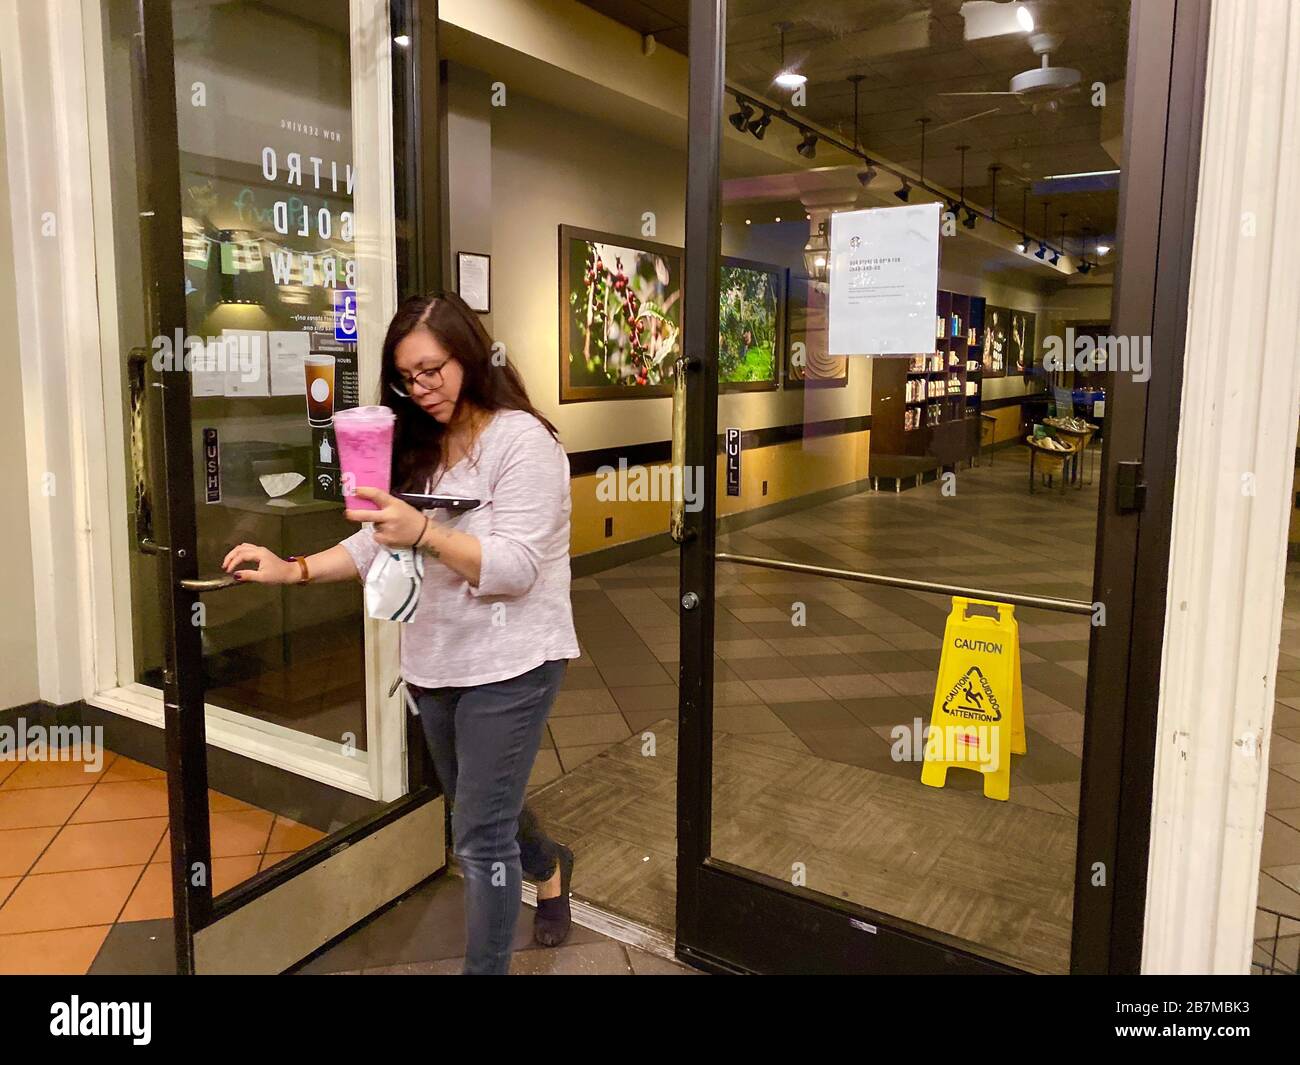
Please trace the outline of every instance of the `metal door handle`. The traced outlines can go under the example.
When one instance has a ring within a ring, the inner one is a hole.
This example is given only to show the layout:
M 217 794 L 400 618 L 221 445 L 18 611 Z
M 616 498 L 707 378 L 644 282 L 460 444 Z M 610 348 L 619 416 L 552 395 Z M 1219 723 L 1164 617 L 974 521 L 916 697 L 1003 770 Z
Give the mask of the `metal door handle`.
M 244 584 L 231 575 L 223 575 L 217 577 L 188 579 L 182 579 L 179 583 L 183 589 L 199 593 L 217 591 Z
M 135 517 L 135 534 L 140 550 L 147 554 L 163 553 L 168 549 L 153 542 L 152 488 L 149 481 L 147 456 L 148 446 L 146 419 L 147 393 L 147 375 L 150 353 L 150 348 L 137 347 L 130 350 L 127 365 L 129 392 L 128 431 L 128 445 Z
M 675 361 L 673 374 L 671 467 L 674 474 L 673 489 L 670 507 L 670 536 L 674 542 L 681 544 L 685 542 L 684 497 L 687 482 L 685 478 L 686 395 L 687 389 L 686 373 L 691 361 L 684 357 Z

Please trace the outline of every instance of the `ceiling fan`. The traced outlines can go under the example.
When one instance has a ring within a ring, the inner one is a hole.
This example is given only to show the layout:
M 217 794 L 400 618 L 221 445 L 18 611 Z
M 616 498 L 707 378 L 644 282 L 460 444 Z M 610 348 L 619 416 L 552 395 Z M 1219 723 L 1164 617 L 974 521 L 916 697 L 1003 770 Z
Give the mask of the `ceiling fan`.
M 1029 38 L 1029 43 L 1035 54 L 1041 57 L 1041 65 L 1014 75 L 1010 80 L 1009 91 L 966 92 L 938 93 L 944 97 L 988 97 L 1011 96 L 1035 114 L 1055 113 L 1062 98 L 1078 91 L 1081 75 L 1078 69 L 1052 66 L 1050 56 L 1059 46 L 1062 40 L 1057 36 L 1045 33 L 1036 33 Z M 955 125 L 994 113 L 1003 109 L 999 106 L 957 120 L 947 125 Z

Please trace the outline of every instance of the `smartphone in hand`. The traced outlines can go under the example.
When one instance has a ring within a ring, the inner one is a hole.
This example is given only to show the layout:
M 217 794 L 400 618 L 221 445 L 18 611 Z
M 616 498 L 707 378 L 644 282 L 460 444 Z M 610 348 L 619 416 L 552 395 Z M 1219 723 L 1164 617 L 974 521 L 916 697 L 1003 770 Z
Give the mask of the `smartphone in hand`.
M 433 509 L 445 509 L 455 512 L 472 511 L 481 505 L 481 500 L 456 497 L 441 496 L 418 493 L 396 493 L 397 497 L 412 506 L 420 510 Z

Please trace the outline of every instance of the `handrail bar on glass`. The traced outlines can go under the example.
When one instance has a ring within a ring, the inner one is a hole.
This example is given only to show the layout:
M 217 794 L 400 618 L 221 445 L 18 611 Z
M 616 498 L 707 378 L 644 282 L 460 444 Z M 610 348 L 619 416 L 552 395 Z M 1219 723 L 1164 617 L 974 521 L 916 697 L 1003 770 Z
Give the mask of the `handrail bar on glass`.
M 714 554 L 717 561 L 746 565 L 897 588 L 910 591 L 988 600 L 1018 606 L 1076 614 L 1092 614 L 1095 608 L 1094 604 L 1062 598 L 991 591 L 856 571 L 839 569 L 796 562 L 721 552 Z

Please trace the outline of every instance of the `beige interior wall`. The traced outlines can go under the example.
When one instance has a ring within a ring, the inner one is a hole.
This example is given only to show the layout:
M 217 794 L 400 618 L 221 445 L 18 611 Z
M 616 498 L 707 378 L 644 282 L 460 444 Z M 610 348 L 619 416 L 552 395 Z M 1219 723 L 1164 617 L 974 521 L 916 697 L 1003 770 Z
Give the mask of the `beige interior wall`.
M 448 84 L 449 187 L 452 251 L 478 251 L 492 254 L 492 314 L 484 320 L 521 371 L 534 404 L 556 424 L 567 450 L 574 452 L 668 440 L 672 401 L 666 397 L 559 404 L 559 226 L 563 224 L 640 238 L 645 211 L 654 213 L 654 241 L 680 247 L 684 240 L 685 150 L 654 144 L 633 144 L 626 130 L 509 90 L 504 107 L 491 106 L 492 74 L 451 63 Z M 719 425 L 753 429 L 864 415 L 870 411 L 870 366 L 865 359 L 853 362 L 848 389 L 730 393 L 719 398 Z M 803 238 L 756 243 L 755 235 L 727 227 L 723 234 L 723 252 L 796 267 Z
M 36 664 L 35 607 L 29 509 L 26 490 L 8 492 L 5 519 L 0 525 L 0 556 L 4 561 L 4 609 L 0 611 L 0 660 L 5 666 L 0 672 L 0 710 L 36 700 L 38 689 Z M 12 478 L 26 467 L 22 378 L 17 344 L 0 344 L 0 450 Z M 2 164 L 7 155 L 3 117 L 5 108 L 0 100 L 0 204 L 5 205 L 0 211 L 0 320 L 11 322 L 16 319 L 13 236 L 7 167 Z

